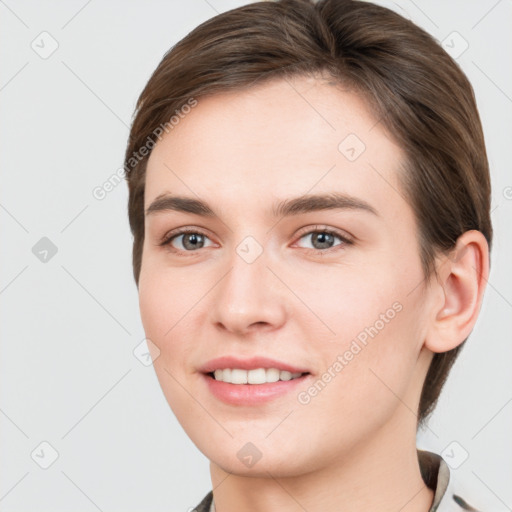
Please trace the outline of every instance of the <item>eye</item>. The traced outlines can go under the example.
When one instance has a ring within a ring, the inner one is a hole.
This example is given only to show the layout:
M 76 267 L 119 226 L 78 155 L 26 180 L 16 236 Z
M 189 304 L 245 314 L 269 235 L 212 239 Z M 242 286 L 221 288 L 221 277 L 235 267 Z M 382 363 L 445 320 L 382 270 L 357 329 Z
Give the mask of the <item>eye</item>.
M 169 249 L 184 252 L 193 252 L 204 247 L 205 247 L 205 241 L 210 239 L 204 234 L 197 230 L 189 229 L 182 229 L 182 230 L 168 234 L 160 244 L 162 246 L 169 246 Z M 175 244 L 179 245 L 177 248 Z
M 180 253 L 191 253 L 196 252 L 200 249 L 213 245 L 206 234 L 197 229 L 191 228 L 186 228 L 168 233 L 158 245 L 167 247 L 171 252 Z M 304 231 L 299 240 L 310 238 L 313 248 L 303 247 L 308 251 L 312 251 L 317 254 L 329 252 L 337 247 L 341 246 L 340 249 L 347 245 L 352 245 L 353 241 L 348 236 L 330 228 L 324 228 L 316 225 L 314 229 L 309 228 L 309 231 Z M 341 243 L 335 243 L 337 238 Z M 210 244 L 206 244 L 209 240 Z
M 327 228 L 322 228 L 308 231 L 300 237 L 300 240 L 309 238 L 313 246 L 312 248 L 306 247 L 304 248 L 317 252 L 326 252 L 339 246 L 351 245 L 353 243 L 349 238 L 334 230 Z M 336 239 L 340 240 L 342 243 L 335 244 Z

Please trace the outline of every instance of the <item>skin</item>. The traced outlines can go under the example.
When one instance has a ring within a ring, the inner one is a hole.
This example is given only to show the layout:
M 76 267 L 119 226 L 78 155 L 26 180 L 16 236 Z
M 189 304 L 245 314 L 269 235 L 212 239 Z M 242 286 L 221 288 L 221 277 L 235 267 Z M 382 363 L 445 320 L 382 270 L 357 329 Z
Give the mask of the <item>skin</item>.
M 417 407 L 423 382 L 434 352 L 447 351 L 461 343 L 471 331 L 477 317 L 488 272 L 488 250 L 483 234 L 472 230 L 462 235 L 452 256 L 438 259 L 439 277 L 426 282 L 422 273 L 415 218 L 398 185 L 398 175 L 404 154 L 358 95 L 314 77 L 263 83 L 249 90 L 219 94 L 199 99 L 198 105 L 154 146 L 147 165 L 145 209 L 162 193 L 201 198 L 218 214 L 216 219 L 171 210 L 146 215 L 146 232 L 139 286 L 140 312 L 146 335 L 154 344 L 155 370 L 167 401 L 186 433 L 209 461 L 217 511 L 339 511 L 429 511 L 434 493 L 422 482 L 416 450 Z M 296 391 L 262 405 L 237 407 L 221 402 L 210 393 L 198 368 L 211 359 L 226 354 L 242 357 L 263 355 L 309 369 L 313 376 Z M 377 209 L 378 215 L 355 209 L 315 211 L 283 218 L 271 217 L 273 203 L 300 195 L 335 191 L 363 199 Z M 372 326 L 397 300 L 402 308 L 307 405 L 299 402 L 296 396 L 324 374 L 364 328 Z M 184 227 L 196 228 L 206 235 L 203 248 L 191 249 L 190 236 L 177 236 L 169 247 L 158 245 L 172 230 Z M 352 132 L 367 146 L 355 161 L 349 161 L 337 146 Z M 264 252 L 249 264 L 235 250 L 247 235 L 256 239 Z M 353 238 L 350 245 L 335 237 L 330 246 L 314 240 L 315 227 L 334 229 Z M 263 454 L 252 467 L 245 466 L 236 454 L 249 441 Z

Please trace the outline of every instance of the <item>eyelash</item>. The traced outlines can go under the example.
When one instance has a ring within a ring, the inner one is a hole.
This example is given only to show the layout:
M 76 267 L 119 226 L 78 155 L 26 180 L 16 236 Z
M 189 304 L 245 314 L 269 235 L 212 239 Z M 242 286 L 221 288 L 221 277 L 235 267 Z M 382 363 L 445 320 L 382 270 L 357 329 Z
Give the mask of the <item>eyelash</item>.
M 304 250 L 315 255 L 328 253 L 344 248 L 342 246 L 353 245 L 353 240 L 337 231 L 330 228 L 319 226 L 315 226 L 315 229 L 306 228 L 310 230 L 301 232 L 297 239 L 299 240 L 305 236 L 317 233 L 325 233 L 339 238 L 343 243 L 333 247 L 325 249 L 315 249 L 305 248 Z M 157 245 L 161 246 L 165 246 L 170 252 L 180 254 L 181 252 L 183 256 L 194 256 L 200 250 L 186 251 L 174 248 L 171 243 L 174 239 L 182 235 L 189 234 L 197 234 L 209 238 L 208 235 L 199 229 L 193 228 L 183 228 L 178 231 L 172 232 L 164 237 L 162 241 Z

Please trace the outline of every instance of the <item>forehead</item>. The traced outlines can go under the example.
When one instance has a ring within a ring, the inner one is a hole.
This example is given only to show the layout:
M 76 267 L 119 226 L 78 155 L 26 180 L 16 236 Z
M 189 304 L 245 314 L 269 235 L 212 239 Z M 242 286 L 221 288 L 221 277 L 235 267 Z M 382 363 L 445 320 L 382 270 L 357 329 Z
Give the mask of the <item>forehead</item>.
M 198 104 L 180 119 L 179 123 L 156 144 L 149 158 L 146 178 L 145 209 L 154 198 L 163 193 L 187 194 L 210 199 L 220 205 L 227 205 L 236 200 L 248 208 L 256 208 L 265 196 L 282 198 L 304 194 L 336 191 L 367 198 L 369 202 L 384 203 L 390 196 L 397 202 L 404 201 L 399 192 L 397 173 L 404 156 L 400 148 L 385 131 L 364 100 L 354 93 L 311 77 L 275 80 L 241 91 L 216 94 L 198 99 Z

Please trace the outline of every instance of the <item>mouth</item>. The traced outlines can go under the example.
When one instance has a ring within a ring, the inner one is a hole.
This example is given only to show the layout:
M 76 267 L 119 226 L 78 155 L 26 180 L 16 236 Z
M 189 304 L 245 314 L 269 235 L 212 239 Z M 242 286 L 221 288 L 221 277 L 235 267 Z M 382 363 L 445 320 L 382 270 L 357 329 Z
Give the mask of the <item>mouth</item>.
M 298 386 L 305 385 L 306 381 L 312 378 L 311 372 L 290 372 L 273 368 L 260 368 L 247 371 L 242 369 L 232 368 L 225 368 L 201 374 L 206 385 L 207 391 L 212 398 L 229 405 L 238 407 L 243 406 L 261 406 L 278 398 L 292 400 L 297 400 L 292 391 L 296 390 Z
M 236 368 L 224 368 L 209 372 L 204 374 L 215 381 L 236 385 L 261 385 L 279 382 L 285 382 L 298 379 L 306 375 L 310 375 L 310 372 L 292 372 L 285 370 L 281 370 L 277 368 L 259 368 L 248 370 Z
M 245 405 L 250 406 L 258 405 L 281 397 L 282 399 L 289 398 L 292 391 L 314 375 L 307 368 L 293 365 L 286 362 L 264 356 L 254 356 L 250 358 L 241 358 L 227 355 L 211 360 L 198 369 L 205 383 L 210 396 L 227 404 L 239 406 Z

